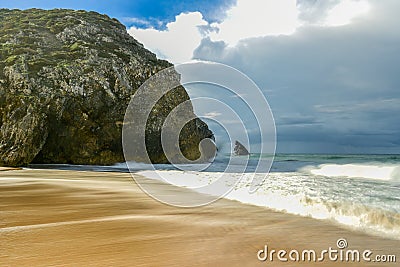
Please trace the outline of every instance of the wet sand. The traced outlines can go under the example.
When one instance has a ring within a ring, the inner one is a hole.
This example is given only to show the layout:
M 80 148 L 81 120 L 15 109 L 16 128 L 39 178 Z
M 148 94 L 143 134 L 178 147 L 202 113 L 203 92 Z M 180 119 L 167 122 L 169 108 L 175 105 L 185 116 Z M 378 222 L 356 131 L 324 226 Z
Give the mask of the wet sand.
M 0 171 L 5 171 L 16 170 L 20 170 L 20 168 L 8 167 L 0 167 Z
M 382 238 L 343 228 L 329 222 L 275 212 L 264 208 L 242 204 L 236 201 L 220 200 L 208 206 L 197 208 L 176 208 L 157 202 L 143 193 L 133 181 L 129 174 L 119 173 L 64 171 L 56 170 L 15 170 L 0 172 L 0 266 L 299 266 L 396 266 L 400 260 L 400 241 Z M 378 254 L 397 255 L 397 264 L 355 262 L 351 263 L 329 261 L 327 256 L 324 262 L 281 262 L 277 260 L 261 262 L 257 258 L 257 252 L 266 245 L 271 249 L 284 249 L 288 251 L 295 249 L 299 251 L 312 249 L 318 252 L 329 247 L 336 249 L 336 241 L 340 238 L 347 238 L 348 249 L 373 250 L 372 258 Z M 159 192 L 166 194 L 182 193 L 184 197 L 192 198 L 201 197 L 197 193 L 147 180 L 159 188 Z

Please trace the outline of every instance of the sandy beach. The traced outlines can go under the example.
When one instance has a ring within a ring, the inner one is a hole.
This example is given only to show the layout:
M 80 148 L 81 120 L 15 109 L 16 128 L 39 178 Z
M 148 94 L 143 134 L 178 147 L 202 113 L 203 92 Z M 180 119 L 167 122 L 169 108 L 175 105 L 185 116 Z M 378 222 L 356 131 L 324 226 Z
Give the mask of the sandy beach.
M 282 250 L 311 250 L 321 251 L 330 247 L 337 249 L 336 243 L 339 238 L 345 238 L 348 243 L 348 249 L 369 250 L 373 252 L 371 259 L 376 255 L 394 255 L 400 260 L 400 241 L 382 238 L 343 228 L 330 222 L 276 212 L 261 207 L 246 205 L 233 201 L 222 199 L 210 205 L 198 208 L 178 208 L 159 203 L 142 192 L 127 173 L 69 171 L 56 170 L 24 170 L 0 171 L 0 266 L 259 266 L 298 266 L 399 266 L 395 263 L 361 262 L 350 263 L 339 261 L 333 262 L 327 258 L 321 262 L 281 262 L 277 259 L 262 261 L 258 260 L 257 253 L 267 245 L 269 249 Z M 149 180 L 147 181 L 159 187 L 160 192 L 167 194 L 182 193 L 184 197 L 193 198 L 200 197 L 197 193 Z

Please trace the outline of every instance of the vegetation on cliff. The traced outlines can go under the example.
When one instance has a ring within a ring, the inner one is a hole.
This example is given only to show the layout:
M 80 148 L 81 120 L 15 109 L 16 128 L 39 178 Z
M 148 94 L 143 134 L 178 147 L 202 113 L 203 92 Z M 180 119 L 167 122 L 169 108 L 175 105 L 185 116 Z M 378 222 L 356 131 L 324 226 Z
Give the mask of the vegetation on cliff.
M 31 9 L 27 10 L 14 10 L 0 9 L 0 165 L 18 166 L 32 163 L 111 164 L 124 161 L 121 142 L 121 131 L 125 111 L 132 95 L 147 78 L 160 70 L 172 66 L 166 61 L 160 60 L 127 33 L 126 28 L 115 19 L 93 12 L 56 9 L 52 10 Z M 178 87 L 166 95 L 157 103 L 149 119 L 146 141 L 151 160 L 156 163 L 163 163 L 167 161 L 160 144 L 160 129 L 165 118 L 172 109 L 189 98 L 183 87 Z M 180 140 L 182 152 L 190 158 L 199 157 L 198 141 L 213 136 L 206 124 L 199 119 L 195 119 L 186 125 L 181 132 Z

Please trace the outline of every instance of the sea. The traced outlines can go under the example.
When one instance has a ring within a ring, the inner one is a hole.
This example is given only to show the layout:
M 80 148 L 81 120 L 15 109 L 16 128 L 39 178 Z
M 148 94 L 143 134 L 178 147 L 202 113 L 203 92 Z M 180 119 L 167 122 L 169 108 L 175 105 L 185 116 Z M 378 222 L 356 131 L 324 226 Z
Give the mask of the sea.
M 245 158 L 247 164 L 245 169 L 241 166 L 244 161 L 242 156 L 225 155 L 218 155 L 213 162 L 206 166 L 180 165 L 174 166 L 166 164 L 152 165 L 134 162 L 120 163 L 113 166 L 83 166 L 59 165 L 54 167 L 69 169 L 85 169 L 97 171 L 115 171 L 126 172 L 130 171 L 152 179 L 157 179 L 174 185 L 192 189 L 201 193 L 214 194 L 203 190 L 226 174 L 224 179 L 231 179 L 235 183 L 226 183 L 228 192 L 221 197 L 238 201 L 243 203 L 265 207 L 277 211 L 329 221 L 347 228 L 372 234 L 400 240 L 400 155 L 334 155 L 312 154 L 278 154 L 273 157 L 269 155 L 253 155 Z M 257 186 L 257 190 L 249 190 L 253 178 L 253 174 L 259 164 L 265 164 L 270 171 L 264 174 L 262 183 Z

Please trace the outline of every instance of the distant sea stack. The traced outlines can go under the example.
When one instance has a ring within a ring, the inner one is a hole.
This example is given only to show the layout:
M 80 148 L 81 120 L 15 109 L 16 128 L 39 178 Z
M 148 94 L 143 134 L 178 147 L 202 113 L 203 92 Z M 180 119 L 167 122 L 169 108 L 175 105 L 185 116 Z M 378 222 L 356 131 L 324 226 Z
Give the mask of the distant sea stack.
M 0 9 L 0 166 L 20 166 L 32 163 L 111 164 L 124 161 L 121 138 L 124 114 L 132 95 L 147 78 L 165 68 L 172 66 L 169 62 L 159 59 L 128 34 L 125 27 L 115 19 L 92 12 L 56 9 L 50 10 L 29 9 L 25 11 Z M 149 129 L 146 128 L 146 142 L 152 163 L 167 163 L 160 141 L 160 129 L 165 118 L 172 109 L 190 98 L 183 87 L 178 87 L 158 102 L 148 121 Z M 198 144 L 203 138 L 212 138 L 213 134 L 204 122 L 196 118 L 184 127 L 180 136 L 180 142 L 182 153 L 192 159 L 199 157 Z
M 238 156 L 244 155 L 248 155 L 250 154 L 244 145 L 239 142 L 240 141 L 235 141 L 234 154 Z

